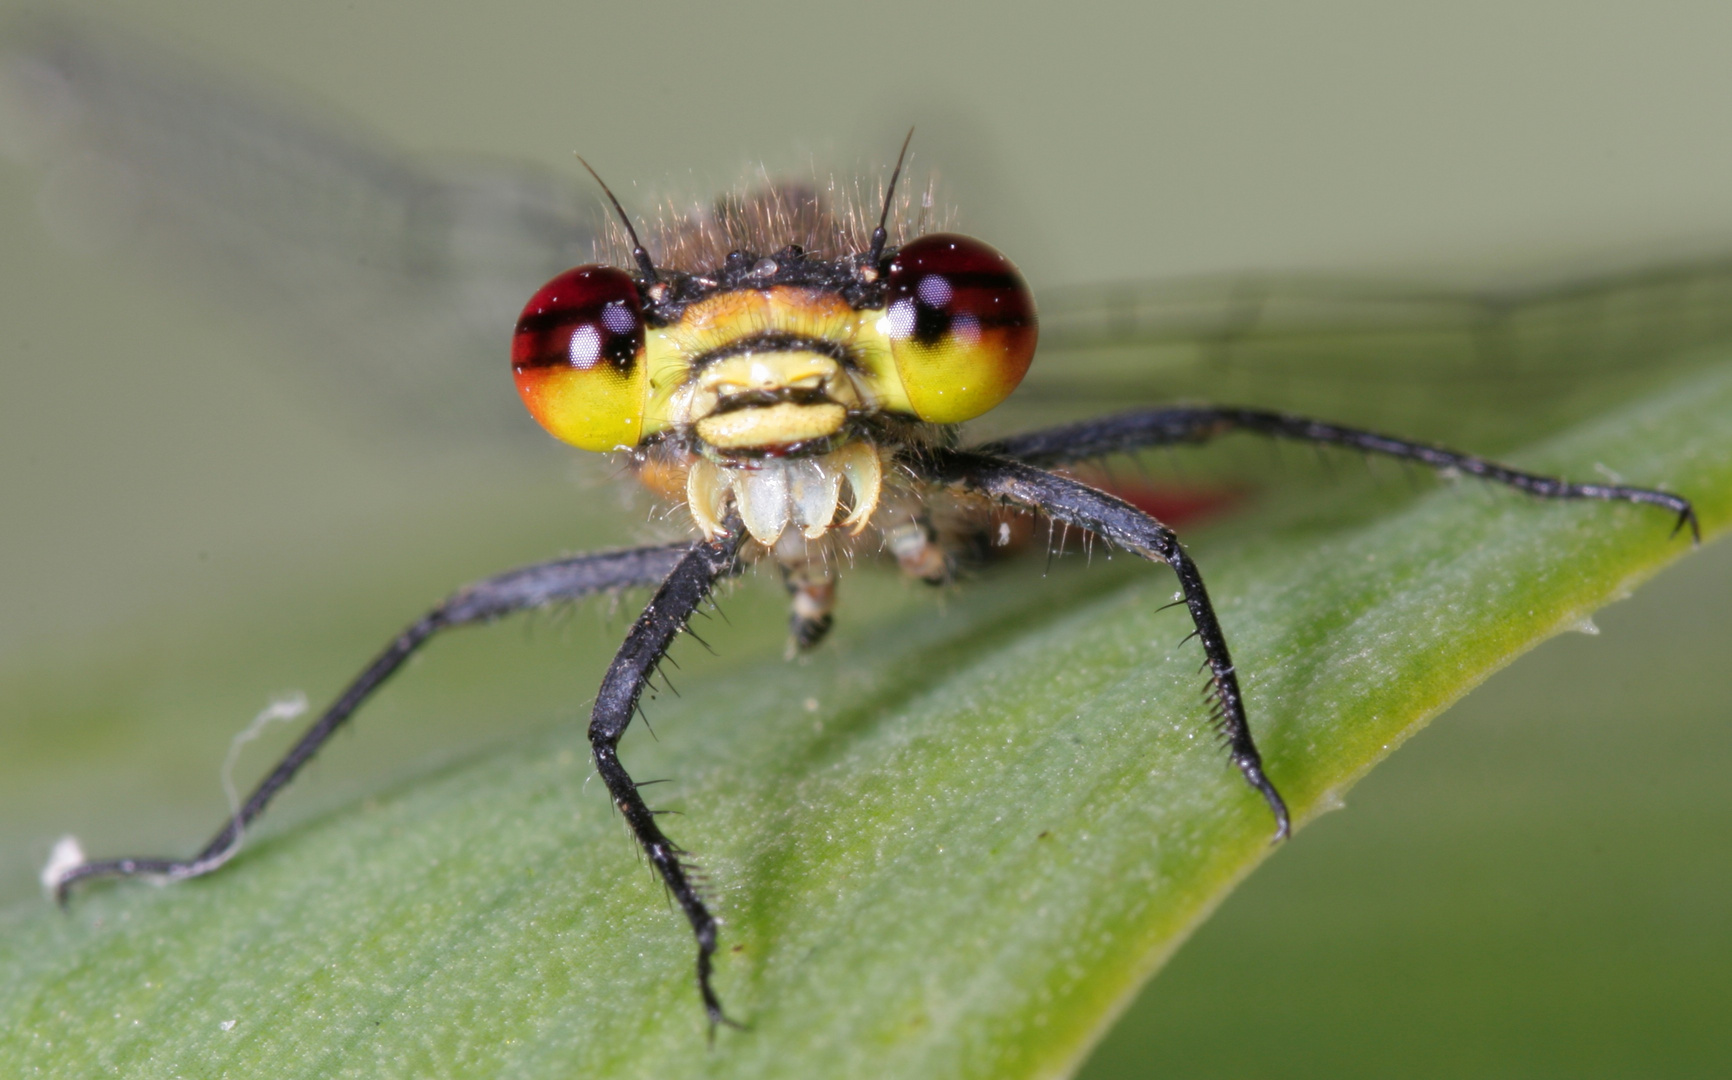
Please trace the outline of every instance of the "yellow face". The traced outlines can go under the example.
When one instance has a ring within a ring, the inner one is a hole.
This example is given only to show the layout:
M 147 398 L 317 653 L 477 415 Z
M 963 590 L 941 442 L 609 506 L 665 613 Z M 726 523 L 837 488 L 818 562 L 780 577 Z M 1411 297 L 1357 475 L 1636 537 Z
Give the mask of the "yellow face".
M 822 451 L 847 438 L 849 419 L 880 411 L 908 412 L 907 400 L 896 380 L 888 343 L 878 326 L 883 312 L 853 309 L 835 292 L 788 286 L 721 293 L 690 306 L 675 324 L 649 333 L 646 350 L 648 370 L 645 434 L 687 429 L 697 437 L 693 448 L 705 456 L 720 459 Z

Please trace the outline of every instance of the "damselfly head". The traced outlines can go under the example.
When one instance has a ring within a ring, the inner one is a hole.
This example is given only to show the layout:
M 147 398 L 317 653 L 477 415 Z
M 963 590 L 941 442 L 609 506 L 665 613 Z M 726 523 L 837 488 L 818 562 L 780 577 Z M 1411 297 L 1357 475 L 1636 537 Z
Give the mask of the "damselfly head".
M 979 240 L 943 232 L 920 235 L 888 195 L 883 214 L 868 217 L 855 208 L 834 209 L 812 188 L 771 187 L 719 202 L 711 214 L 664 223 L 656 240 L 665 262 L 651 256 L 627 227 L 635 269 L 590 264 L 564 272 L 535 293 L 519 319 L 511 353 L 517 387 L 532 416 L 556 437 L 585 449 L 646 451 L 704 465 L 687 476 L 688 503 L 705 533 L 717 533 L 731 497 L 755 539 L 770 545 L 790 523 L 814 539 L 832 526 L 863 527 L 878 499 L 876 448 L 938 437 L 934 428 L 975 418 L 1003 402 L 1026 374 L 1038 337 L 1033 299 L 1010 260 Z M 853 509 L 841 506 L 837 492 L 846 479 Z

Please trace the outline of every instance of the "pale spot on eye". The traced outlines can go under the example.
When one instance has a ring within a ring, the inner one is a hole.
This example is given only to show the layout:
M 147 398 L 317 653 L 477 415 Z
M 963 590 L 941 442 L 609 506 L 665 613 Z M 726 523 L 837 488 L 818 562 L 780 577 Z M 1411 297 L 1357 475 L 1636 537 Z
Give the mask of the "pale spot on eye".
M 568 346 L 568 356 L 571 366 L 581 370 L 587 370 L 595 366 L 601 355 L 601 335 L 594 326 L 586 324 L 579 327 L 572 333 Z
M 953 290 L 947 279 L 940 275 L 929 275 L 921 280 L 917 288 L 917 294 L 921 302 L 932 308 L 942 309 L 948 306 L 953 297 Z
M 895 340 L 906 339 L 912 335 L 916 324 L 916 306 L 913 301 L 905 299 L 897 302 L 891 306 L 886 319 L 886 335 Z
M 602 312 L 601 319 L 604 326 L 611 332 L 617 334 L 624 334 L 629 333 L 635 328 L 636 320 L 635 316 L 628 310 L 623 302 L 614 302 L 605 306 Z

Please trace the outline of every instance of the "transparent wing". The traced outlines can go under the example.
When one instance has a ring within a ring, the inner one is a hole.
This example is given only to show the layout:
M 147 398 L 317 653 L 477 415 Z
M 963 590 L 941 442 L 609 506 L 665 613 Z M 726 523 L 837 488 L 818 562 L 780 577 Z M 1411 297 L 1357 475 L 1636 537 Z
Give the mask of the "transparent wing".
M 43 171 L 42 206 L 49 226 L 70 245 L 122 251 L 243 313 L 267 331 L 299 345 L 309 370 L 374 419 L 393 412 L 439 434 L 526 432 L 503 363 L 510 329 L 523 301 L 551 274 L 592 258 L 598 223 L 593 200 L 529 166 L 469 160 L 443 161 L 396 152 L 386 140 L 327 111 L 207 66 L 150 41 L 56 20 L 13 27 L 0 75 L 5 151 Z
M 397 152 L 381 137 L 324 110 L 205 66 L 150 41 L 46 21 L 14 32 L 0 75 L 4 149 L 44 168 L 43 203 L 50 225 L 71 243 L 125 248 L 300 346 L 306 368 L 362 421 L 396 415 L 405 431 L 460 437 L 538 439 L 501 372 L 509 330 L 521 304 L 549 275 L 593 257 L 602 222 L 597 202 L 533 168 L 508 163 L 436 160 Z M 1544 280 L 1435 286 L 1296 275 L 1085 287 L 1042 295 L 1040 352 L 1022 389 L 968 434 L 980 438 L 1140 404 L 1218 402 L 1275 407 L 1496 454 L 1689 366 L 1698 347 L 1732 335 L 1732 256 L 1662 259 Z
M 1718 254 L 1484 285 L 1422 286 L 1319 276 L 1210 279 L 1078 289 L 1041 298 L 1041 345 L 1026 382 L 987 426 L 992 433 L 1141 405 L 1210 402 L 1272 407 L 1493 453 L 1560 427 L 1699 362 L 1703 346 L 1732 337 L 1732 256 Z

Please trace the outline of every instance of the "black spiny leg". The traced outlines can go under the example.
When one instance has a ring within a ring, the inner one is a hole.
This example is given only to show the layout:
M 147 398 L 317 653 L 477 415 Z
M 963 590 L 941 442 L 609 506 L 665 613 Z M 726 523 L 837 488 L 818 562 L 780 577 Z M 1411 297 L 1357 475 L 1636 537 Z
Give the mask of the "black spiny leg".
M 976 452 L 936 450 L 914 465 L 930 480 L 976 492 L 1041 512 L 1055 520 L 1079 527 L 1150 560 L 1165 563 L 1175 571 L 1210 669 L 1216 724 L 1225 737 L 1231 758 L 1247 782 L 1265 798 L 1277 822 L 1275 840 L 1284 839 L 1290 832 L 1289 812 L 1273 783 L 1265 776 L 1261 758 L 1249 729 L 1241 693 L 1227 645 L 1199 572 L 1170 530 L 1149 515 L 1123 501 L 1080 482 L 1019 462 Z
M 662 831 L 618 757 L 617 747 L 635 712 L 647 679 L 717 581 L 735 570 L 739 545 L 745 530 L 735 521 L 730 523 L 732 535 L 714 542 L 697 544 L 682 556 L 633 626 L 607 671 L 598 693 L 589 730 L 596 766 L 616 805 L 692 926 L 698 945 L 697 970 L 699 988 L 713 1032 L 717 1023 L 740 1026 L 726 1016 L 711 984 L 712 958 L 717 942 L 717 923 L 693 886 L 680 850 Z
M 1162 445 L 1203 442 L 1236 430 L 1318 444 L 1340 446 L 1424 464 L 1439 470 L 1452 469 L 1544 498 L 1619 501 L 1658 506 L 1676 515 L 1675 533 L 1688 525 L 1694 541 L 1700 543 L 1699 525 L 1691 503 L 1683 497 L 1658 490 L 1618 485 L 1584 484 L 1519 471 L 1470 454 L 1277 412 L 1239 407 L 1180 407 L 1139 410 L 1026 434 L 980 446 L 978 452 L 1040 466 L 1052 466 Z
M 583 555 L 520 568 L 465 587 L 406 628 L 354 680 L 255 789 L 237 813 L 230 818 L 200 852 L 189 859 L 128 857 L 83 863 L 65 872 L 55 884 L 56 899 L 64 906 L 73 884 L 83 879 L 143 875 L 181 879 L 203 875 L 217 869 L 237 851 L 243 830 L 349 718 L 421 645 L 442 630 L 495 619 L 511 613 L 626 587 L 649 585 L 661 581 L 687 557 L 693 546 L 688 543 Z

